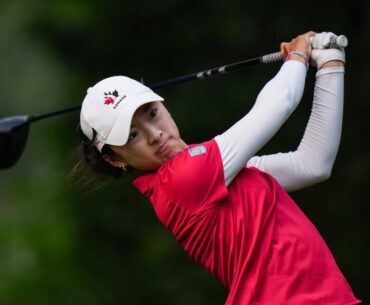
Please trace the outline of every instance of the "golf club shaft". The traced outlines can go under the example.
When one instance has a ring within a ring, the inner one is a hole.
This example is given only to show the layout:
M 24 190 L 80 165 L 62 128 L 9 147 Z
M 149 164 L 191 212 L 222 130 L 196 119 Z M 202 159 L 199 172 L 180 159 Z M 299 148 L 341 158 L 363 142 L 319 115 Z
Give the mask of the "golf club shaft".
M 75 106 L 47 113 L 38 115 L 34 115 L 30 116 L 28 120 L 30 124 L 31 123 L 34 122 L 51 117 L 52 117 L 66 113 L 67 113 L 79 110 L 81 107 L 81 105 L 77 105 L 79 106 Z
M 218 75 L 219 74 L 224 74 L 250 66 L 260 64 L 266 64 L 276 62 L 282 60 L 282 56 L 280 52 L 267 54 L 262 56 L 233 63 L 210 69 L 179 77 L 161 82 L 152 84 L 147 86 L 152 89 L 158 89 L 168 87 L 182 83 L 198 79 L 203 79 Z M 30 123 L 35 122 L 40 120 L 70 112 L 76 111 L 80 109 L 81 105 L 71 107 L 43 114 L 30 116 L 29 121 Z
M 150 85 L 147 86 L 153 89 L 158 89 L 175 85 L 193 80 L 199 79 L 203 79 L 218 75 L 219 74 L 225 74 L 229 72 L 237 70 L 250 66 L 258 64 L 265 64 L 279 61 L 283 58 L 280 52 L 275 52 L 277 53 L 273 53 L 258 57 L 241 61 L 234 63 L 218 67 L 205 70 L 191 74 L 168 80 Z
M 219 74 L 223 74 L 250 66 L 258 64 L 264 64 L 271 63 L 279 61 L 283 59 L 281 52 L 275 52 L 258 57 L 222 66 L 179 77 L 161 82 L 148 85 L 151 89 L 158 89 L 168 87 L 193 80 L 206 78 L 214 76 Z M 29 116 L 29 122 L 33 122 L 41 120 L 47 118 L 74 111 L 78 110 L 82 107 L 80 105 L 68 108 L 59 110 L 52 112 L 33 116 Z M 338 36 L 333 35 L 333 36 L 326 48 L 344 48 L 348 45 L 348 41 L 346 36 L 342 35 Z

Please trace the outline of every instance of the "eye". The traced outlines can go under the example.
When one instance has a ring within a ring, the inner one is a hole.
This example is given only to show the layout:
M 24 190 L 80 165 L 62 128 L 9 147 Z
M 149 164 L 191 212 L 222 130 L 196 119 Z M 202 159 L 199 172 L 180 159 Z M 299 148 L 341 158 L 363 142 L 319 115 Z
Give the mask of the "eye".
M 133 140 L 137 137 L 138 133 L 137 131 L 131 131 L 129 135 L 129 141 Z
M 150 111 L 149 115 L 152 119 L 153 118 L 156 116 L 158 109 L 156 108 L 151 110 Z

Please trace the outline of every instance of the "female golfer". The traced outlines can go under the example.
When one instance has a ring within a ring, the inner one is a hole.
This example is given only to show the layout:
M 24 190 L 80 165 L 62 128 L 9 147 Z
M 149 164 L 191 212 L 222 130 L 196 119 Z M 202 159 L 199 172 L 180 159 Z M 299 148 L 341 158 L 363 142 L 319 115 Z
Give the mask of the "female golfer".
M 322 45 L 331 33 L 319 33 L 309 32 L 279 46 L 286 60 L 277 75 L 264 86 L 250 112 L 224 133 L 206 142 L 190 145 L 184 142 L 173 119 L 162 103 L 163 99 L 141 83 L 123 76 L 117 76 L 105 79 L 90 88 L 82 104 L 80 126 L 85 138 L 83 148 L 87 162 L 95 171 L 117 177 L 123 175 L 126 171 L 136 169 L 140 174 L 133 183 L 151 202 L 158 218 L 174 235 L 192 259 L 206 268 L 229 289 L 226 305 L 258 304 L 267 305 L 341 305 L 358 303 L 328 248 L 316 229 L 286 192 L 303 188 L 327 179 L 330 174 L 339 144 L 341 129 L 343 99 L 344 51 L 340 49 L 322 49 Z M 299 103 L 303 92 L 309 59 L 317 69 L 312 110 L 302 141 L 296 151 L 265 156 L 255 156 L 256 152 L 275 134 Z M 315 49 L 311 50 L 311 36 Z

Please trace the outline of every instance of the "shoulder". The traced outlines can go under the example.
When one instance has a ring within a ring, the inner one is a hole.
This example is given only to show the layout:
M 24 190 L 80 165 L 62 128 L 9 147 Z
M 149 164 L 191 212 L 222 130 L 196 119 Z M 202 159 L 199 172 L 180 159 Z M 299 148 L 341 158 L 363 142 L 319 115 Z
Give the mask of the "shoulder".
M 203 143 L 189 145 L 187 149 L 186 149 L 164 164 L 160 169 L 160 171 L 165 170 L 171 169 L 171 170 L 175 169 L 185 174 L 194 170 L 201 170 L 212 162 L 217 162 L 212 164 L 217 167 L 219 163 L 222 162 L 219 149 L 217 144 L 215 140 L 211 140 Z
M 201 143 L 189 145 L 185 150 L 163 164 L 157 171 L 157 180 L 162 185 L 170 185 L 176 188 L 180 186 L 196 184 L 207 175 L 210 171 L 214 171 L 216 167 L 222 166 L 222 162 L 217 144 L 214 140 L 213 140 Z
M 221 156 L 216 142 L 212 140 L 199 144 L 191 145 L 184 151 L 162 165 L 157 174 L 155 188 L 161 192 L 161 197 L 164 196 L 170 201 L 186 206 L 188 208 L 193 208 L 197 209 L 204 206 L 204 204 L 219 200 L 220 197 L 224 196 L 227 192 L 226 186 L 224 182 L 223 166 Z

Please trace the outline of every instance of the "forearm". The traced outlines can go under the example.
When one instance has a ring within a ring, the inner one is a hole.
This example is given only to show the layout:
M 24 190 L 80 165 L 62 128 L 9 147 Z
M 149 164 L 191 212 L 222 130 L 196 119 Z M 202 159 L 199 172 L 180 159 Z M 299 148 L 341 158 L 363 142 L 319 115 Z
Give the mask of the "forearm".
M 260 93 L 255 104 L 249 113 L 224 133 L 216 137 L 223 161 L 226 185 L 229 184 L 235 176 L 246 163 L 278 130 L 297 106 L 303 94 L 306 72 L 306 67 L 301 63 L 293 60 L 284 63 L 278 74 L 269 82 L 268 82 Z
M 317 73 L 317 77 L 315 85 L 313 106 L 309 120 L 303 137 L 297 150 L 293 152 L 251 158 L 247 166 L 254 166 L 273 175 L 287 191 L 291 191 L 299 189 L 321 182 L 329 177 L 334 163 L 339 146 L 341 132 L 343 108 L 344 67 L 329 67 L 320 69 Z
M 314 101 L 311 115 L 303 138 L 297 150 L 305 154 L 310 162 L 312 167 L 316 167 L 316 171 L 320 169 L 324 176 L 329 176 L 331 171 L 338 151 L 341 135 L 343 111 L 344 81 L 344 67 L 333 67 L 329 68 L 323 68 L 318 71 L 314 94 Z

